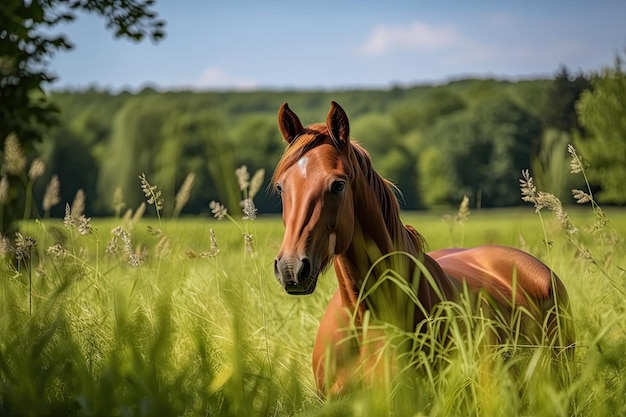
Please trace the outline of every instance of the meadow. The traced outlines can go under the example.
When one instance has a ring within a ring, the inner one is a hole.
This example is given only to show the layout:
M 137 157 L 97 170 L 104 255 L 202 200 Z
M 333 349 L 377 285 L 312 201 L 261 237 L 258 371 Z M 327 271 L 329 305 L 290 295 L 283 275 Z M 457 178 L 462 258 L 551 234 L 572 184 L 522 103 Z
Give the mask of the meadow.
M 433 366 L 423 357 L 419 371 L 408 371 L 345 397 L 322 399 L 316 394 L 310 362 L 315 332 L 325 307 L 337 284 L 332 269 L 323 276 L 315 293 L 309 296 L 289 297 L 273 277 L 273 260 L 281 244 L 283 227 L 279 216 L 229 214 L 220 221 L 209 216 L 167 218 L 142 215 L 90 220 L 68 206 L 65 220 L 46 219 L 22 223 L 14 251 L 18 261 L 4 253 L 0 266 L 0 416 L 73 415 L 167 416 L 368 415 L 466 415 L 609 416 L 626 415 L 626 213 L 619 209 L 601 211 L 597 206 L 568 208 L 567 224 L 544 209 L 538 215 L 530 205 L 518 208 L 476 211 L 460 216 L 452 210 L 403 213 L 403 218 L 425 236 L 429 249 L 495 243 L 520 247 L 545 261 L 562 278 L 570 294 L 577 334 L 575 357 L 556 373 L 541 349 L 511 357 L 482 347 L 483 328 L 479 325 L 462 337 L 454 354 Z

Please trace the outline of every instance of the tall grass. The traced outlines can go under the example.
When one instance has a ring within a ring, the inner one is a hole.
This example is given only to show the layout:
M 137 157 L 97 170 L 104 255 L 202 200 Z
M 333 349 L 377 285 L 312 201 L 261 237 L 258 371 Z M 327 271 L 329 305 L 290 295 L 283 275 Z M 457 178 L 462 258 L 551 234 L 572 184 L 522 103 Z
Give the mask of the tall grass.
M 567 221 L 578 230 L 574 242 L 561 220 L 537 219 L 530 210 L 481 212 L 458 214 L 461 230 L 453 230 L 436 216 L 405 213 L 407 220 L 423 233 L 432 249 L 457 244 L 503 243 L 520 247 L 545 260 L 561 276 L 570 294 L 578 340 L 575 355 L 566 367 L 554 367 L 547 349 L 527 349 L 513 345 L 492 348 L 490 341 L 494 321 L 473 311 L 468 304 L 443 303 L 420 332 L 410 333 L 374 320 L 365 321 L 366 330 L 379 336 L 372 358 L 386 371 L 348 396 L 323 400 L 315 393 L 310 361 L 315 333 L 325 307 L 336 286 L 332 271 L 322 278 L 315 295 L 291 298 L 273 281 L 272 264 L 283 234 L 279 218 L 257 217 L 251 180 L 242 171 L 238 172 L 245 219 L 215 202 L 213 212 L 224 220 L 180 218 L 180 204 L 171 219 L 163 218 L 162 206 L 156 207 L 159 218 L 141 218 L 142 209 L 114 219 L 91 220 L 70 205 L 63 222 L 51 219 L 21 224 L 22 246 L 4 249 L 0 270 L 0 416 L 71 415 L 195 416 L 202 415 L 264 416 L 269 415 L 428 415 L 499 416 L 503 415 L 578 416 L 626 415 L 626 249 L 620 237 L 626 232 L 626 216 L 620 210 L 603 215 L 604 227 L 599 227 L 598 205 L 587 212 L 573 211 Z M 158 191 L 144 176 L 140 183 L 156 204 Z M 451 335 L 451 343 L 440 343 L 442 330 Z
M 25 236 L 12 251 L 2 254 L 0 308 L 3 319 L 0 328 L 0 415 L 253 415 L 290 414 L 318 401 L 305 382 L 309 371 L 301 365 L 310 346 L 300 324 L 306 319 L 292 299 L 282 304 L 286 308 L 268 320 L 261 312 L 269 308 L 263 298 L 279 298 L 278 294 L 267 295 L 270 269 L 256 248 L 268 244 L 256 234 L 256 227 L 231 218 L 240 227 L 241 235 L 234 232 L 233 227 L 208 220 L 168 222 L 159 216 L 156 223 L 135 217 L 91 223 L 91 219 L 68 205 L 64 222 L 48 220 L 22 224 Z M 157 188 L 141 176 L 141 186 L 159 214 L 162 208 Z M 247 218 L 252 219 L 256 214 L 248 201 Z M 282 346 L 283 340 L 299 334 L 292 343 Z M 313 325 L 313 316 L 308 318 L 309 327 Z

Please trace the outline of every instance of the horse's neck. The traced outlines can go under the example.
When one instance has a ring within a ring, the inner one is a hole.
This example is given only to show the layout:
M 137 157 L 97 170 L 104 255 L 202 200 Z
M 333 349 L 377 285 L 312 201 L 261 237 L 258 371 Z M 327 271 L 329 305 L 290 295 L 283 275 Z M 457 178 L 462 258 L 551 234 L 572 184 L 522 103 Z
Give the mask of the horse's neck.
M 380 297 L 369 297 L 364 301 L 361 296 L 373 287 L 381 277 L 389 277 L 388 271 L 392 270 L 396 271 L 401 275 L 408 276 L 412 273 L 414 265 L 409 266 L 409 261 L 406 255 L 393 255 L 401 252 L 410 254 L 419 258 L 422 254 L 418 253 L 418 247 L 404 227 L 399 218 L 389 218 L 385 219 L 378 200 L 375 196 L 362 195 L 356 194 L 354 205 L 359 208 L 355 213 L 355 223 L 352 241 L 348 249 L 344 254 L 338 255 L 335 260 L 335 268 L 344 307 L 356 312 L 357 321 L 361 321 L 364 311 L 368 309 L 380 311 L 376 304 L 407 305 L 409 296 L 401 291 L 389 290 L 390 285 L 382 285 L 380 291 L 387 292 Z M 397 264 L 404 261 L 403 265 Z

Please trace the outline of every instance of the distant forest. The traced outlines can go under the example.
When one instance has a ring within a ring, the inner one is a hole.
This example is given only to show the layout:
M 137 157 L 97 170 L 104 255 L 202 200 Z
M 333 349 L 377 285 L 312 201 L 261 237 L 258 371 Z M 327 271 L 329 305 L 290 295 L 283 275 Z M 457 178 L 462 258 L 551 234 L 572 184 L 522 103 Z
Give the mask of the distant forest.
M 285 145 L 278 131 L 276 117 L 279 106 L 286 101 L 305 124 L 324 121 L 331 99 L 336 101 L 347 111 L 351 124 L 351 136 L 367 148 L 378 171 L 399 186 L 402 209 L 410 210 L 457 205 L 466 194 L 472 207 L 501 207 L 521 204 L 518 180 L 523 169 L 530 169 L 539 186 L 570 203 L 570 182 L 567 143 L 584 140 L 588 134 L 577 111 L 577 103 L 583 94 L 593 92 L 595 81 L 583 75 L 574 75 L 562 67 L 552 79 L 525 80 L 516 82 L 490 79 L 471 79 L 452 81 L 444 85 L 420 85 L 379 90 L 210 92 L 160 92 L 147 88 L 136 94 L 125 92 L 117 94 L 92 89 L 78 92 L 53 92 L 49 98 L 59 107 L 60 124 L 47 132 L 37 149 L 46 164 L 46 175 L 34 188 L 35 201 L 41 203 L 46 184 L 56 174 L 60 182 L 61 202 L 50 211 L 53 216 L 63 216 L 65 201 L 70 203 L 81 188 L 86 194 L 86 215 L 112 215 L 122 200 L 126 209 L 135 209 L 144 199 L 138 176 L 142 174 L 162 191 L 165 201 L 164 214 L 174 211 L 174 197 L 189 173 L 196 175 L 190 198 L 182 213 L 197 214 L 208 212 L 210 200 L 218 200 L 236 212 L 240 198 L 234 170 L 244 164 L 251 173 L 264 168 L 266 185 Z M 280 200 L 263 190 L 254 198 L 260 213 L 280 212 Z

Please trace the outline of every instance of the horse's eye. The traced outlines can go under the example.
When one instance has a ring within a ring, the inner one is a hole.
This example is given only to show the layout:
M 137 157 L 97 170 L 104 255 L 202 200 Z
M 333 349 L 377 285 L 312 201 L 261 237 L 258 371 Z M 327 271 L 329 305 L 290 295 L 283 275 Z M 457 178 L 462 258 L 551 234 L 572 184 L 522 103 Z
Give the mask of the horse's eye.
M 278 182 L 275 187 L 278 193 L 281 194 L 283 191 L 282 187 Z
M 339 193 L 344 190 L 345 186 L 345 181 L 337 181 L 333 183 L 331 187 L 331 191 L 334 193 Z

